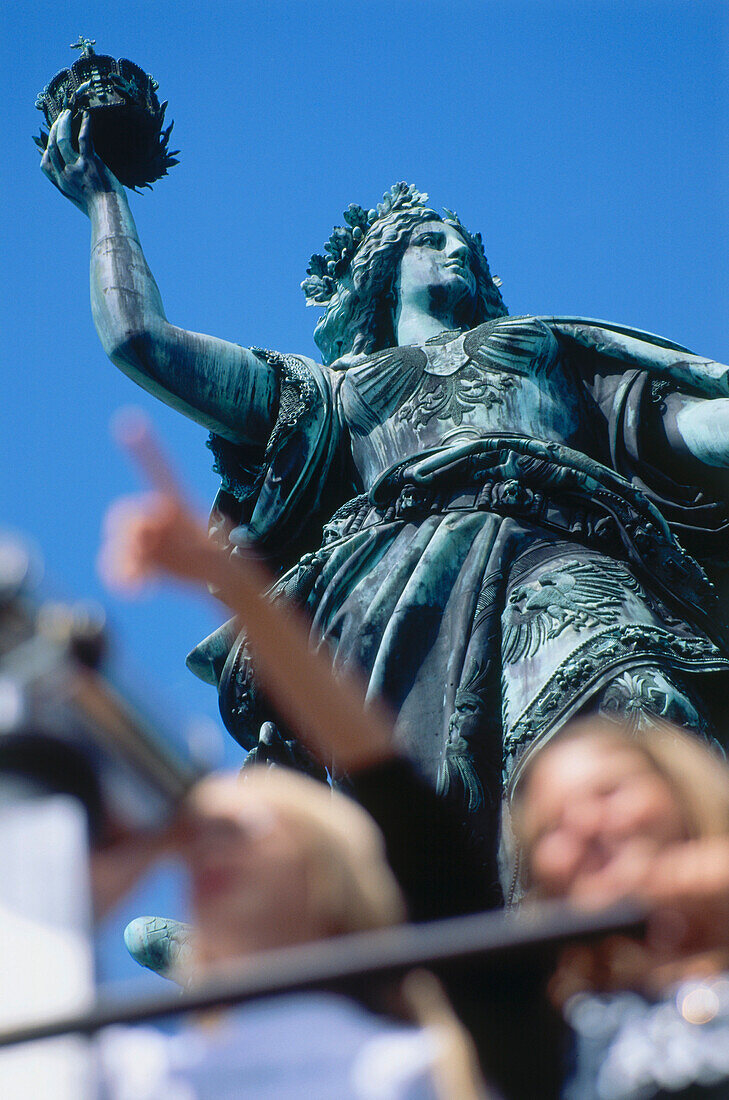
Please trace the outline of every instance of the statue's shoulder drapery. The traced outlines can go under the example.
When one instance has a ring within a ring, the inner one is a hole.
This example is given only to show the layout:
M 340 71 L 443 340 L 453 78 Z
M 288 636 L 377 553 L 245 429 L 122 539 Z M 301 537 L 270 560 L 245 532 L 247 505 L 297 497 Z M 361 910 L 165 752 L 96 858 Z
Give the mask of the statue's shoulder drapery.
M 563 345 L 575 375 L 590 398 L 598 433 L 606 426 L 608 453 L 600 456 L 615 471 L 640 488 L 659 507 L 674 530 L 700 557 L 721 556 L 729 549 L 729 520 L 725 503 L 677 480 L 656 465 L 655 456 L 647 453 L 642 428 L 665 394 L 672 389 L 708 397 L 729 396 L 727 370 L 716 363 L 700 368 L 679 356 L 667 365 L 663 351 L 689 354 L 688 349 L 654 334 L 608 322 L 571 316 L 544 316 L 535 319 L 547 325 Z M 344 377 L 303 356 L 257 351 L 280 373 L 281 395 L 276 424 L 264 451 L 235 445 L 215 435 L 209 440 L 222 485 L 213 512 L 213 526 L 218 512 L 234 523 L 232 542 L 243 536 L 257 540 L 278 562 L 291 563 L 303 547 L 317 544 L 309 536 L 356 488 L 341 445 L 343 429 L 337 414 L 335 390 Z
M 255 448 L 232 443 L 212 433 L 208 443 L 214 457 L 214 467 L 222 482 L 210 515 L 210 535 L 222 541 L 234 554 L 237 546 L 254 541 L 269 557 L 273 565 L 289 564 L 307 547 L 318 544 L 324 520 L 351 491 L 340 446 L 341 428 L 336 415 L 334 395 L 335 380 L 329 371 L 307 357 L 259 349 L 252 349 L 279 373 L 280 395 L 276 422 L 265 448 Z M 217 685 L 221 668 L 238 628 L 232 620 L 198 645 L 187 657 L 188 667 L 203 680 Z
M 307 357 L 252 349 L 278 371 L 280 383 L 280 394 L 277 418 L 265 449 L 258 450 L 233 444 L 213 434 L 208 443 L 215 457 L 214 469 L 221 475 L 221 490 L 214 506 L 240 527 L 239 536 L 254 540 L 276 557 L 285 554 L 318 507 L 326 480 L 331 473 L 337 451 L 339 428 L 334 409 L 332 380 L 328 371 Z M 237 539 L 233 529 L 232 543 Z
M 543 319 L 566 345 L 566 353 L 574 359 L 579 377 L 594 403 L 596 414 L 607 426 L 608 464 L 656 505 L 683 546 L 712 570 L 721 569 L 729 558 L 729 509 L 720 476 L 712 488 L 710 472 L 683 456 L 680 463 L 664 449 L 657 448 L 653 428 L 666 394 L 675 391 L 695 397 L 718 398 L 729 396 L 729 373 L 725 365 L 697 358 L 686 348 L 653 334 L 607 322 L 574 317 L 547 317 Z

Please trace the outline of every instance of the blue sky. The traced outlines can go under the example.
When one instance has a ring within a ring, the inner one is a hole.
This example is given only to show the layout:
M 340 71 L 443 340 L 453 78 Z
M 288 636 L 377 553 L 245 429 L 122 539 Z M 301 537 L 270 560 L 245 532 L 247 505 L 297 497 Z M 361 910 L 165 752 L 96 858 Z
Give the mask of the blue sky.
M 215 693 L 186 672 L 183 654 L 221 618 L 216 608 L 167 589 L 132 604 L 107 594 L 94 572 L 100 522 L 109 500 L 136 487 L 135 477 L 109 440 L 108 423 L 115 408 L 135 402 L 148 410 L 202 508 L 217 490 L 203 430 L 145 395 L 107 362 L 95 336 L 88 303 L 88 223 L 41 177 L 31 136 L 42 121 L 34 97 L 76 55 L 67 48 L 82 33 L 97 40 L 97 51 L 130 57 L 158 79 L 181 155 L 170 176 L 132 203 L 142 242 L 172 322 L 242 343 L 313 354 L 314 310 L 306 311 L 300 287 L 310 253 L 321 248 L 349 201 L 372 207 L 389 185 L 402 178 L 429 192 L 433 204 L 453 207 L 471 229 L 480 229 L 510 312 L 579 314 L 635 325 L 727 362 L 727 154 L 729 7 L 721 0 L 570 2 L 563 0 L 367 0 L 278 0 L 86 3 L 37 0 L 31 5 L 5 5 L 2 16 L 5 189 L 1 216 L 6 278 L 2 299 L 3 399 L 0 415 L 0 523 L 29 533 L 47 559 L 47 591 L 66 597 L 100 599 L 110 618 L 118 664 L 135 678 L 138 692 L 182 736 L 195 719 L 219 725 Z M 178 904 L 167 876 L 157 877 L 138 891 L 108 925 L 101 940 L 104 974 L 129 978 L 138 973 L 119 947 L 119 931 L 129 916 Z M 228 738 L 223 757 L 232 765 L 240 754 Z

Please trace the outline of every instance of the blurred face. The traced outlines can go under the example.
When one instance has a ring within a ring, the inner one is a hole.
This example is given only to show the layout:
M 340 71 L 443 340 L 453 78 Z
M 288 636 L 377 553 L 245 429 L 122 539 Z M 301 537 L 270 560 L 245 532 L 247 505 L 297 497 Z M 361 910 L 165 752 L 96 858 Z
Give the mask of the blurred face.
M 476 293 L 476 279 L 470 264 L 469 248 L 461 234 L 454 227 L 433 220 L 417 226 L 412 234 L 407 248 L 402 257 L 396 290 L 400 304 L 413 303 L 437 312 L 454 309 L 466 300 L 474 300 Z
M 183 852 L 189 869 L 192 911 L 201 955 L 209 961 L 306 941 L 320 934 L 309 911 L 308 866 L 305 849 L 295 827 L 259 798 L 246 796 L 244 788 L 238 781 L 209 782 L 197 795 Z
M 686 837 L 685 821 L 670 786 L 639 751 L 604 738 L 587 736 L 550 747 L 534 766 L 524 798 L 523 821 L 524 843 L 530 854 L 531 883 L 541 896 L 606 904 L 630 893 L 639 885 L 657 851 Z

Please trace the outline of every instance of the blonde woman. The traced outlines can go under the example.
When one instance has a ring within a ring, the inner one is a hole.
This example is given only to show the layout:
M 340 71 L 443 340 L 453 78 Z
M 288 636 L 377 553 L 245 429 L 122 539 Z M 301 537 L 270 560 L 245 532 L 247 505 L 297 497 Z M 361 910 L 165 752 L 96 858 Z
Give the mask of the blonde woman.
M 411 974 L 404 983 L 376 982 L 345 995 L 324 989 L 266 997 L 205 1018 L 173 1038 L 148 1030 L 113 1029 L 101 1041 L 109 1100 L 172 1100 L 184 1094 L 192 1100 L 284 1100 L 307 1096 L 335 1100 L 446 1100 L 455 1095 L 470 1100 L 487 1097 L 470 1044 L 434 978 Z M 213 775 L 194 787 L 174 835 L 174 843 L 188 870 L 193 925 L 176 976 L 181 981 L 239 972 L 265 952 L 389 926 L 405 919 L 405 902 L 385 859 L 382 837 L 368 814 L 350 799 L 287 769 L 254 768 L 245 775 Z
M 587 721 L 567 728 L 530 761 L 513 798 L 513 826 L 522 857 L 527 897 L 565 899 L 577 905 L 599 907 L 631 895 L 649 906 L 648 932 L 642 941 L 616 937 L 596 947 L 568 950 L 552 983 L 552 995 L 563 1007 L 577 1037 L 577 1072 L 567 1096 L 582 1099 L 625 1100 L 665 1095 L 726 1097 L 729 1092 L 729 769 L 720 754 L 698 739 L 666 725 L 630 731 L 610 721 Z

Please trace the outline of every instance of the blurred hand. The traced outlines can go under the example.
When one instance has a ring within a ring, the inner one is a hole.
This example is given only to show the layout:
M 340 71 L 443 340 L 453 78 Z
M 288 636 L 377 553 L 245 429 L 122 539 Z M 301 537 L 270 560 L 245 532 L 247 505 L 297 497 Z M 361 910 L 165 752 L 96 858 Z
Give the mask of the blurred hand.
M 597 900 L 613 901 L 630 896 L 649 907 L 647 934 L 642 942 L 625 936 L 610 937 L 596 945 L 570 947 L 564 951 L 550 984 L 550 997 L 559 1008 L 576 992 L 636 989 L 653 995 L 676 982 L 692 977 L 700 978 L 715 973 L 729 966 L 729 837 L 721 836 L 672 845 L 653 857 L 638 880 L 635 867 L 627 868 L 625 879 L 610 897 L 585 899 L 594 910 Z
M 136 591 L 151 577 L 164 573 L 180 579 L 204 584 L 211 579 L 210 572 L 221 558 L 225 558 L 218 541 L 211 542 L 206 527 L 186 502 L 168 462 L 145 417 L 134 410 L 125 410 L 115 419 L 114 432 L 117 440 L 154 487 L 152 492 L 121 498 L 109 507 L 104 521 L 98 569 L 106 583 L 113 587 Z
M 238 545 L 232 556 L 216 540 L 228 541 L 221 526 L 213 541 L 183 499 L 169 465 L 143 417 L 125 418 L 121 442 L 157 490 L 151 494 L 122 500 L 112 506 L 106 518 L 99 570 L 109 584 L 134 588 L 159 571 L 196 584 L 207 584 L 238 618 L 245 629 L 259 679 L 284 724 L 325 768 L 333 760 L 341 770 L 350 772 L 393 757 L 393 722 L 387 709 L 376 701 L 366 702 L 366 689 L 358 677 L 350 675 L 335 676 L 326 646 L 318 650 L 310 648 L 310 621 L 296 608 L 268 598 L 273 578 L 266 567 L 252 553 Z M 262 757 L 289 748 L 268 732 L 260 746 Z
M 211 552 L 220 553 L 209 541 L 205 527 L 180 499 L 169 493 L 153 492 L 120 499 L 110 506 L 104 522 L 99 568 L 104 579 L 110 586 L 136 590 L 149 578 L 160 573 L 170 574 L 178 578 L 204 582 L 207 578 L 207 568 Z
M 561 953 L 556 969 L 549 982 L 548 995 L 551 1003 L 560 1010 L 571 997 L 579 993 L 596 992 L 608 992 L 624 989 L 646 989 L 657 962 L 646 944 L 625 936 L 611 936 L 595 944 L 581 944 L 569 946 Z
M 719 836 L 672 846 L 663 852 L 653 861 L 641 886 L 636 892 L 638 899 L 648 904 L 652 913 L 649 925 L 649 940 L 656 952 L 665 955 L 681 956 L 687 959 L 714 951 L 725 952 L 729 957 L 729 836 Z

